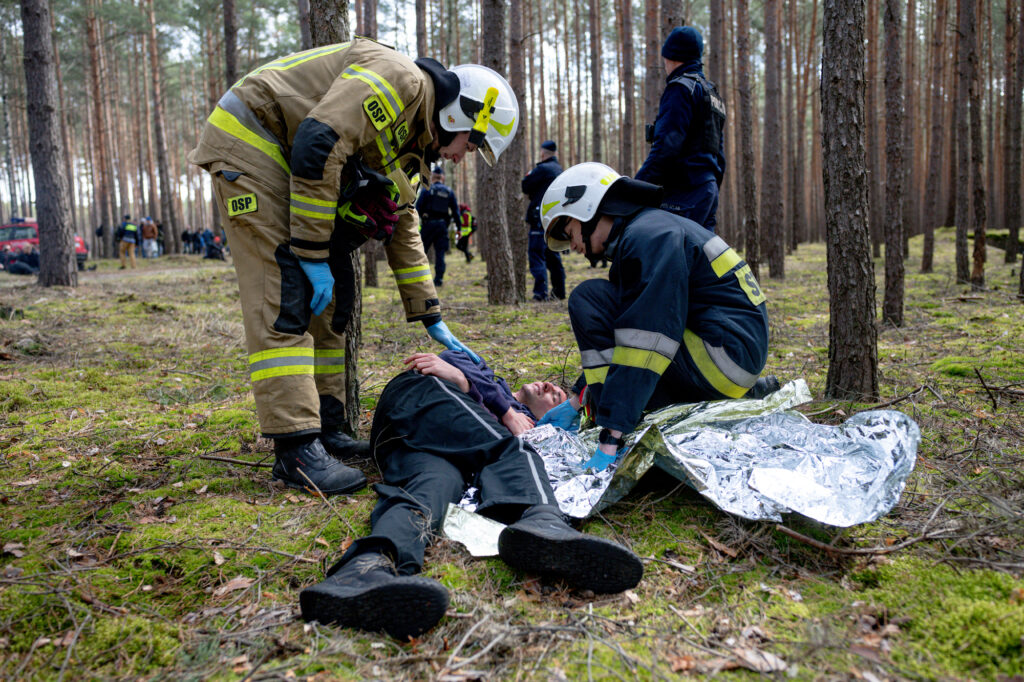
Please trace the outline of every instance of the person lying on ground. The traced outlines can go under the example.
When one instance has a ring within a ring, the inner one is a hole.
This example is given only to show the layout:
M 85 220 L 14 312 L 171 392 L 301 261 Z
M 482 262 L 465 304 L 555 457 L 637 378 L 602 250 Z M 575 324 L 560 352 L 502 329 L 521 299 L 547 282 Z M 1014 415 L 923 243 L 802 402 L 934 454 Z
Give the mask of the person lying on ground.
M 514 392 L 482 362 L 478 366 L 465 353 L 447 351 L 440 356 L 418 353 L 404 360 L 409 369 L 388 382 L 374 414 L 370 441 L 384 481 L 374 487 L 380 498 L 371 515 L 371 535 L 356 540 L 320 582 L 300 592 L 302 618 L 370 631 L 382 631 L 402 641 L 433 628 L 446 612 L 450 597 L 444 585 L 420 576 L 427 542 L 439 532 L 448 503 L 458 503 L 469 483 L 478 488 L 481 502 L 476 512 L 510 525 L 499 536 L 499 555 L 508 565 L 525 572 L 563 579 L 575 587 L 601 593 L 621 592 L 638 584 L 644 572 L 639 558 L 626 547 L 605 539 L 580 533 L 567 524 L 559 509 L 541 458 L 532 446 L 515 436 L 565 399 L 565 391 L 549 382 L 530 382 Z

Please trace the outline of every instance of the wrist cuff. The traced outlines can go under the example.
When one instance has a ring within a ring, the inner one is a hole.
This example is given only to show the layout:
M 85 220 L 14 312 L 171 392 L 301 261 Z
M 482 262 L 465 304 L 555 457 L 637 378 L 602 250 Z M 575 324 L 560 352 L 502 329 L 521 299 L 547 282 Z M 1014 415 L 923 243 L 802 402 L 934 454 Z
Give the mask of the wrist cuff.
M 604 428 L 600 431 L 598 440 L 600 444 L 608 444 L 615 445 L 617 448 L 622 446 L 624 440 L 620 437 L 617 438 L 612 436 L 610 430 L 606 428 Z

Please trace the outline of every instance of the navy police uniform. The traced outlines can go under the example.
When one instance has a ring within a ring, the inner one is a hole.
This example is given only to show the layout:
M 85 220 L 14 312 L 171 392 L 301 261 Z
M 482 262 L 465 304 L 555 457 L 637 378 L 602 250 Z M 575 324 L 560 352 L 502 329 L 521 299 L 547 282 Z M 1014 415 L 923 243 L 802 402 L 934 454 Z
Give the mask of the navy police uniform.
M 521 184 L 522 192 L 531 198 L 526 215 L 526 221 L 529 227 L 529 255 L 530 271 L 534 279 L 533 300 L 546 300 L 548 296 L 547 271 L 551 272 L 551 288 L 553 298 L 565 299 L 565 272 L 560 255 L 547 247 L 543 228 L 541 222 L 540 203 L 545 192 L 553 181 L 563 170 L 556 157 L 553 156 L 537 163 L 533 169 L 523 179 Z
M 429 188 L 421 191 L 415 206 L 422 219 L 421 235 L 425 251 L 433 245 L 435 256 L 435 269 L 433 281 L 436 286 L 441 286 L 446 269 L 445 256 L 449 246 L 448 227 L 454 221 L 459 222 L 460 214 L 454 191 L 442 182 L 435 182 Z
M 672 403 L 742 397 L 753 386 L 766 363 L 769 331 L 765 297 L 747 264 L 724 241 L 693 221 L 659 209 L 649 208 L 616 220 L 604 250 L 612 262 L 608 280 L 586 280 L 573 291 L 568 304 L 572 326 L 580 351 L 591 406 L 596 409 L 595 421 L 602 427 L 629 432 L 635 427 L 644 409 L 657 409 Z
M 476 511 L 508 523 L 515 520 L 530 506 L 557 504 L 541 458 L 533 448 L 514 435 L 497 419 L 510 407 L 535 419 L 528 409 L 513 397 L 511 389 L 484 364 L 477 365 L 462 352 L 446 351 L 439 356 L 462 371 L 471 385 L 469 393 L 463 393 L 453 382 L 407 370 L 385 386 L 376 410 L 371 431 L 371 442 L 384 482 L 374 485 L 379 500 L 371 515 L 371 535 L 357 540 L 327 574 L 331 574 L 359 554 L 376 551 L 392 557 L 399 575 L 411 575 L 421 571 L 426 543 L 439 532 L 448 503 L 458 503 L 468 483 L 479 488 L 481 502 Z
M 636 175 L 636 179 L 663 186 L 666 190 L 662 208 L 692 220 L 715 232 L 719 188 L 726 166 L 723 144 L 723 134 L 726 115 L 724 105 L 713 83 L 705 78 L 701 70 L 701 62 L 697 60 L 677 67 L 668 77 L 668 83 L 662 96 L 656 121 L 648 130 L 648 140 L 652 145 L 648 157 Z

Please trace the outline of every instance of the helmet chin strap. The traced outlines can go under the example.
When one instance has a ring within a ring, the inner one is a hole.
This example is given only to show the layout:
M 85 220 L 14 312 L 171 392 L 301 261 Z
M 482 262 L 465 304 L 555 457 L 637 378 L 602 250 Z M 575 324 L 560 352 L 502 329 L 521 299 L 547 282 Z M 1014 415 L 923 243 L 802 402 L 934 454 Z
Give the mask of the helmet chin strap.
M 592 247 L 592 242 L 591 237 L 595 231 L 601 216 L 599 212 L 590 220 L 581 224 L 581 235 L 585 248 L 585 255 L 592 266 L 596 266 L 602 256 L 594 254 Z

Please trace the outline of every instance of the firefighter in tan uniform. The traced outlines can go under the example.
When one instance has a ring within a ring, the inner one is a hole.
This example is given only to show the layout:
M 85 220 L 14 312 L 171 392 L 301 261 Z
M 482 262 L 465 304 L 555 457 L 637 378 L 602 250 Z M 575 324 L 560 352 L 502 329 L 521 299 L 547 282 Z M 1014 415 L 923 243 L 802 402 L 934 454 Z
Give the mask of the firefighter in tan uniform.
M 358 39 L 287 56 L 258 68 L 235 84 L 220 100 L 189 159 L 210 172 L 238 276 L 250 371 L 262 433 L 275 440 L 274 478 L 299 489 L 314 484 L 325 494 L 347 493 L 365 485 L 363 474 L 334 460 L 368 452 L 368 443 L 352 440 L 339 430 L 344 420 L 344 330 L 352 309 L 354 285 L 349 253 L 369 238 L 382 240 L 409 321 L 422 321 L 432 339 L 479 360 L 445 326 L 418 229 L 412 176 L 428 177 L 429 163 L 441 157 L 456 163 L 477 149 L 491 165 L 512 141 L 518 126 L 518 103 L 506 80 L 486 67 L 465 64 L 447 69 L 433 59 L 412 60 L 372 40 Z

